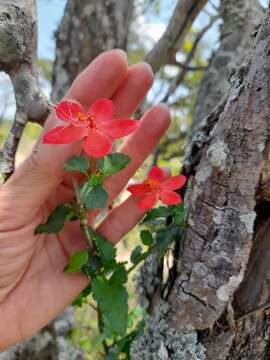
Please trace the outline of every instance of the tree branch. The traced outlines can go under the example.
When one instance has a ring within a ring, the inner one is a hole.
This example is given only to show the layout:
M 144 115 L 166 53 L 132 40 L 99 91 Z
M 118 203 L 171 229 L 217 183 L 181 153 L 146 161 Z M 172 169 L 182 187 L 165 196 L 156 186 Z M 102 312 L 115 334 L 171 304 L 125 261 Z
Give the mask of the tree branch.
M 14 167 L 16 151 L 25 126 L 28 121 L 36 122 L 42 125 L 49 114 L 50 108 L 49 102 L 42 92 L 38 83 L 37 73 L 35 65 L 37 45 L 37 29 L 36 6 L 35 0 L 23 0 L 19 1 L 13 0 L 0 0 L 0 36 L 1 40 L 0 55 L 0 71 L 5 71 L 9 76 L 12 82 L 14 90 L 16 103 L 16 113 L 14 121 L 9 134 L 3 148 L 0 153 L 0 172 L 7 178 L 12 174 Z
M 178 62 L 175 64 L 182 68 L 181 69 L 170 85 L 168 90 L 166 94 L 161 101 L 162 102 L 167 102 L 169 98 L 175 91 L 182 82 L 184 79 L 187 72 L 190 71 L 190 64 L 194 56 L 198 46 L 201 40 L 207 31 L 211 28 L 214 23 L 218 18 L 218 16 L 213 16 L 215 17 L 212 17 L 209 23 L 198 33 L 191 49 L 183 65 Z M 198 70 L 198 68 L 195 68 L 196 69 Z M 194 67 L 193 70 L 194 71 Z
M 207 3 L 207 0 L 179 0 L 176 6 L 167 28 L 164 33 L 160 39 L 155 45 L 151 51 L 146 55 L 145 60 L 147 62 L 150 64 L 154 72 L 157 72 L 164 63 L 170 62 L 169 59 L 175 56 L 176 48 L 177 45 L 178 50 L 182 45 L 185 36 L 188 30 L 205 4 Z

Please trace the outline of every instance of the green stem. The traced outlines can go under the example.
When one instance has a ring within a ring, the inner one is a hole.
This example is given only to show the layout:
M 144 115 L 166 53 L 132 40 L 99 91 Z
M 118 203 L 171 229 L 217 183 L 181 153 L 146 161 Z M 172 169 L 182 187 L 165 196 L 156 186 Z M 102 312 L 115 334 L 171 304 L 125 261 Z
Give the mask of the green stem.
M 101 335 L 102 333 L 102 317 L 101 312 L 99 308 L 97 308 L 97 312 L 98 328 Z M 105 355 L 107 355 L 109 351 L 109 349 L 105 339 L 103 341 L 102 339 L 102 344 L 104 349 Z
M 141 258 L 139 262 L 133 265 L 127 270 L 127 274 L 128 274 L 134 270 L 137 266 L 149 256 L 154 248 L 153 246 L 150 250 L 149 248 L 145 253 L 143 253 Z
M 87 246 L 88 246 L 90 252 L 91 252 L 92 254 L 95 249 L 94 243 L 93 242 L 91 238 L 91 235 L 89 231 L 88 226 L 87 219 L 85 218 L 86 219 L 82 219 L 81 223 L 81 227 L 83 230 L 85 234 L 87 242 Z
M 91 238 L 91 235 L 88 228 L 87 215 L 87 211 L 84 206 L 81 200 L 80 195 L 79 186 L 78 182 L 76 178 L 72 177 L 72 182 L 76 198 L 77 203 L 79 207 L 80 213 L 80 223 L 81 227 L 85 234 L 86 238 L 87 247 L 88 247 L 90 252 L 92 253 L 94 251 L 95 247 Z

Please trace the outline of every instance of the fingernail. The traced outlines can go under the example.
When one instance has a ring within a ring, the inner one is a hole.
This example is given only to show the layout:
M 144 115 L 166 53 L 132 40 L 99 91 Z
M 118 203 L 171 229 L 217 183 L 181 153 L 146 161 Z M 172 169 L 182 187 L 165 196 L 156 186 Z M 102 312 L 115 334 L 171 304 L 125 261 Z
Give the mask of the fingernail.
M 118 53 L 126 60 L 127 60 L 127 55 L 125 51 L 121 49 L 114 49 L 114 51 Z

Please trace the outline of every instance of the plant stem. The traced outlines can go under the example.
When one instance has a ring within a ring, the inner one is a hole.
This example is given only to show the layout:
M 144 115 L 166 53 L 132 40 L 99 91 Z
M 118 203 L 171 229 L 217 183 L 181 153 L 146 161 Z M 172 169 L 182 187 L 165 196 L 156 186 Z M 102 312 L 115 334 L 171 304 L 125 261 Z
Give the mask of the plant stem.
M 149 248 L 145 253 L 143 253 L 141 258 L 140 261 L 133 265 L 128 269 L 127 270 L 127 274 L 128 274 L 134 270 L 137 266 L 149 256 L 154 248 L 153 246 L 150 250 Z
M 98 328 L 101 335 L 102 333 L 102 321 L 101 312 L 99 308 L 97 308 L 97 312 Z M 103 347 L 104 349 L 105 355 L 107 355 L 109 351 L 109 349 L 105 339 L 102 342 Z
M 81 201 L 79 189 L 79 185 L 77 179 L 74 177 L 72 177 L 72 182 L 76 198 L 77 203 L 79 207 L 80 213 L 80 223 L 81 227 L 84 232 L 85 233 L 87 246 L 90 252 L 92 253 L 95 249 L 95 247 L 91 238 L 91 236 L 88 227 L 87 216 L 87 212 L 84 206 Z

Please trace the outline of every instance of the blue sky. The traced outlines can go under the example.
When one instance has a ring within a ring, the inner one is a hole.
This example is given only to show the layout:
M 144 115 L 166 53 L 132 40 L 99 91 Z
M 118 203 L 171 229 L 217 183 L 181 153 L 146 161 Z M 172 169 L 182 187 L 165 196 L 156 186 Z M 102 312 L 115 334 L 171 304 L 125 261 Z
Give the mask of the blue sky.
M 54 39 L 53 35 L 58 26 L 63 14 L 66 0 L 37 0 L 38 21 L 39 27 L 39 45 L 38 52 L 39 56 L 50 59 L 54 59 Z M 150 37 L 152 37 L 156 40 L 162 33 L 174 7 L 177 0 L 161 0 L 161 10 L 159 15 L 153 15 L 144 17 L 142 20 Z M 205 41 L 210 41 L 214 44 L 217 40 L 217 24 L 208 34 Z M 204 14 L 201 14 L 199 18 L 196 22 L 199 26 L 203 26 L 208 17 Z M 266 6 L 269 0 L 260 0 L 263 5 Z M 206 10 L 212 11 L 211 6 L 207 5 Z M 217 4 L 219 0 L 212 0 L 213 3 Z
M 56 30 L 61 19 L 64 11 L 65 3 L 66 5 L 66 0 L 37 0 L 38 24 L 39 33 L 38 40 L 39 38 L 38 45 L 38 53 L 39 57 L 42 57 L 50 59 L 54 59 L 54 39 L 53 34 L 55 30 Z

